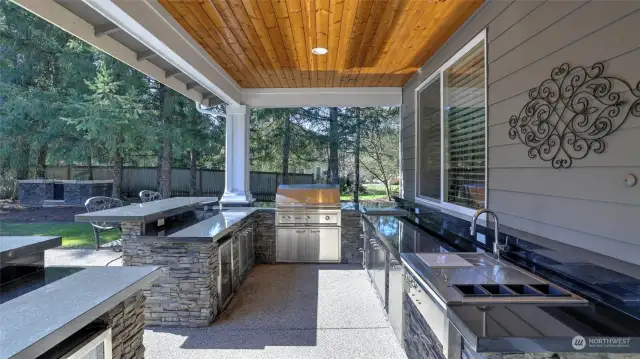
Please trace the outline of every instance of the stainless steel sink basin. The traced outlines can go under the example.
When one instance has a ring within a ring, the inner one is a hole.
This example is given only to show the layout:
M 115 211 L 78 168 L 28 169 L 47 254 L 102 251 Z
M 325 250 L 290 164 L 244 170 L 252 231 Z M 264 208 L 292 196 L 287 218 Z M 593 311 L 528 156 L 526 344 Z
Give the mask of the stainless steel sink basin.
M 499 262 L 491 256 L 485 253 L 417 253 L 416 255 L 427 265 L 432 268 L 448 268 L 463 267 L 486 266 L 501 266 L 501 263 Z
M 425 275 L 444 301 L 448 303 L 509 304 L 519 303 L 548 304 L 568 303 L 575 304 L 584 304 L 589 303 L 584 299 L 504 261 L 498 260 L 485 253 L 418 253 L 415 255 L 426 264 L 429 270 Z

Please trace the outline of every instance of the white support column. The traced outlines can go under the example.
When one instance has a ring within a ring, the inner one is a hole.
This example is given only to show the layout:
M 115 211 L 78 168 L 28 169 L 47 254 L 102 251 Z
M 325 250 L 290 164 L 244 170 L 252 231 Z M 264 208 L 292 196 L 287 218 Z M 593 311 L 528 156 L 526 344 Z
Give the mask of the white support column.
M 233 105 L 226 108 L 227 117 L 226 121 L 225 164 L 225 190 L 220 202 L 223 205 L 246 205 L 250 203 L 254 200 L 250 192 L 249 181 L 250 162 L 249 159 L 249 141 L 250 109 L 248 106 L 240 105 Z

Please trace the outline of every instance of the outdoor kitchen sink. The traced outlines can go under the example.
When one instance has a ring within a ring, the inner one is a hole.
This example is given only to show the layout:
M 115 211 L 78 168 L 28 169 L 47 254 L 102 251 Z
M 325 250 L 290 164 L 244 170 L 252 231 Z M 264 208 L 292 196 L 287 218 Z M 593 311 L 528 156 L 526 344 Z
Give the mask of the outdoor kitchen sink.
M 416 255 L 426 266 L 425 276 L 444 302 L 451 304 L 459 303 L 498 304 L 556 304 L 560 303 L 587 304 L 586 300 L 564 289 L 550 283 L 534 275 L 485 253 L 417 253 Z

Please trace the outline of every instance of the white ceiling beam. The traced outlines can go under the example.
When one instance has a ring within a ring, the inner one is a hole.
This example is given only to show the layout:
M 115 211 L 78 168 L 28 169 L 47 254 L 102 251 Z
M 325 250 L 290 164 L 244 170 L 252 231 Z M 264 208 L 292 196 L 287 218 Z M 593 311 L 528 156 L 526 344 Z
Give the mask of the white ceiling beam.
M 200 92 L 193 90 L 187 90 L 184 83 L 175 78 L 165 78 L 165 71 L 157 66 L 147 61 L 138 61 L 136 53 L 119 42 L 108 36 L 96 37 L 93 25 L 87 22 L 57 3 L 51 0 L 11 0 L 15 3 L 30 12 L 108 54 L 137 70 L 163 83 L 174 90 L 197 102 L 202 102 L 203 96 Z
M 190 90 L 200 85 L 196 82 L 191 82 L 186 84 L 186 89 L 189 90 Z
M 94 27 L 94 34 L 97 38 L 98 37 L 104 36 L 115 32 L 120 30 L 120 29 L 117 25 L 110 23 L 107 24 L 99 25 Z
M 398 106 L 402 104 L 402 87 L 352 87 L 350 88 L 285 88 L 263 89 L 252 88 L 244 89 L 244 101 L 246 105 L 253 107 L 265 107 L 269 108 L 284 107 L 364 107 L 391 106 Z
M 241 104 L 242 98 L 242 90 L 238 85 L 191 37 L 156 0 L 139 0 L 135 1 L 125 0 L 81 0 L 86 4 L 150 49 L 192 79 L 226 103 L 234 105 Z
M 137 60 L 140 61 L 146 60 L 153 57 L 157 56 L 157 54 L 151 50 L 145 50 L 137 53 Z
M 170 78 L 175 76 L 183 72 L 179 69 L 175 68 L 176 69 L 169 70 L 165 72 L 165 76 L 166 78 Z

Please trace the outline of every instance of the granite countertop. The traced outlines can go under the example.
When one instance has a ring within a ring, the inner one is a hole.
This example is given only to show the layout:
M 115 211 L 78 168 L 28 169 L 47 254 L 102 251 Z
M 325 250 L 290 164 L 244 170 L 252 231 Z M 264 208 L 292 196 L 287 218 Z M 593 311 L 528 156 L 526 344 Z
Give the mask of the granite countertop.
M 400 221 L 398 217 L 394 216 L 380 216 L 363 214 L 362 216 L 368 224 L 375 232 L 376 236 L 380 239 L 385 247 L 389 250 L 396 260 L 400 260 L 400 244 L 401 240 Z
M 140 240 L 160 240 L 172 242 L 191 242 L 195 241 L 202 242 L 207 242 L 216 241 L 222 238 L 227 234 L 238 228 L 241 223 L 255 212 L 259 211 L 261 208 L 251 207 L 234 207 L 222 210 L 217 214 L 185 228 L 177 231 L 167 236 L 141 236 L 137 238 Z
M 144 203 L 131 204 L 127 206 L 88 213 L 75 215 L 75 222 L 141 222 L 148 223 L 179 214 L 202 206 L 208 202 L 216 202 L 219 200 L 215 197 L 175 197 Z
M 41 252 L 48 249 L 60 246 L 62 243 L 60 236 L 0 236 L 0 266 L 6 261 L 38 252 Z
M 0 359 L 11 358 L 35 358 L 82 328 L 139 290 L 148 285 L 162 273 L 158 267 L 86 267 L 72 274 L 8 301 L 0 305 Z
M 527 304 L 497 305 L 480 307 L 471 304 L 449 305 L 447 312 L 452 323 L 463 335 L 466 342 L 478 352 L 567 352 L 577 351 L 571 345 L 572 338 L 579 335 L 588 339 L 595 337 L 609 337 L 619 339 L 622 344 L 617 347 L 598 348 L 593 343 L 591 348 L 585 348 L 583 352 L 640 352 L 640 321 L 633 316 L 600 301 L 595 300 L 563 277 L 554 276 L 546 266 L 535 266 L 531 267 L 512 261 L 531 272 L 584 297 L 589 299 L 589 306 L 560 304 L 545 305 Z M 484 252 L 487 244 L 469 241 L 455 234 L 457 227 L 445 229 L 446 221 L 430 221 L 426 223 L 422 220 L 420 225 L 429 228 L 419 227 L 412 216 L 402 218 L 390 216 L 375 216 L 378 223 L 399 220 L 402 224 L 401 236 L 399 244 L 403 265 L 409 268 L 426 286 L 427 276 L 421 273 L 429 269 L 415 253 L 454 252 Z

